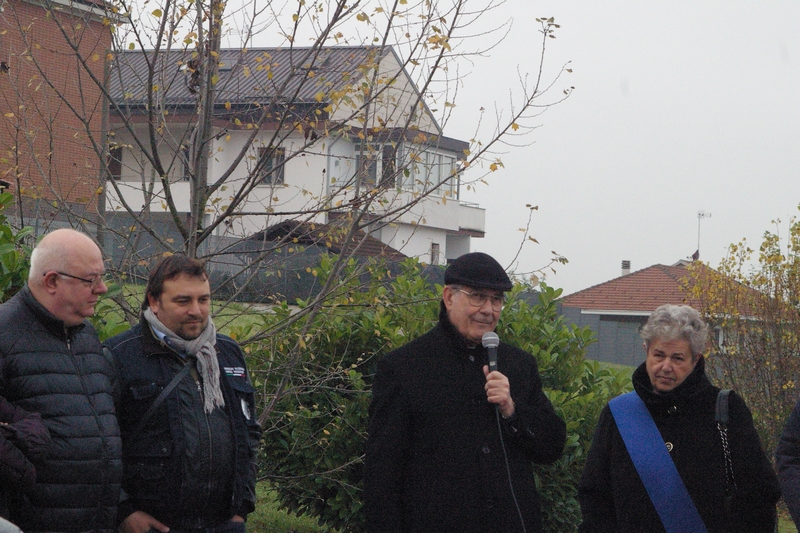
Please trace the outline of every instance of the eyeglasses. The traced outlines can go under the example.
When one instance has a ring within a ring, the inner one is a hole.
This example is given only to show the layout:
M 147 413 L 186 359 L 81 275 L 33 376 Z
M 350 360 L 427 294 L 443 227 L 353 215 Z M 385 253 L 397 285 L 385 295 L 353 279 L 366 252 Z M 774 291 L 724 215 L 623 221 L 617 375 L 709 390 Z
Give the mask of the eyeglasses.
M 70 278 L 78 280 L 88 284 L 91 289 L 94 290 L 98 288 L 105 283 L 104 275 L 96 275 L 93 277 L 88 279 L 65 273 L 60 271 L 56 271 L 59 275 Z
M 470 305 L 477 307 L 482 307 L 488 299 L 491 303 L 491 305 L 494 310 L 502 310 L 505 303 L 505 299 L 504 295 L 489 294 L 478 292 L 469 292 L 457 287 L 457 290 L 468 296 Z

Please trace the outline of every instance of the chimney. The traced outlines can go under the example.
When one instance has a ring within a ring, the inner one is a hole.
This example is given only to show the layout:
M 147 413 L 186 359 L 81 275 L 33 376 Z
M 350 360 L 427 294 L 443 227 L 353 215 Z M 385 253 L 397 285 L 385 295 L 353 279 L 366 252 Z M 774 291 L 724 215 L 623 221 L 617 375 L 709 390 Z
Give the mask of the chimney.
M 621 265 L 622 271 L 622 276 L 626 276 L 626 275 L 630 274 L 630 270 L 631 264 L 630 260 L 623 260 Z

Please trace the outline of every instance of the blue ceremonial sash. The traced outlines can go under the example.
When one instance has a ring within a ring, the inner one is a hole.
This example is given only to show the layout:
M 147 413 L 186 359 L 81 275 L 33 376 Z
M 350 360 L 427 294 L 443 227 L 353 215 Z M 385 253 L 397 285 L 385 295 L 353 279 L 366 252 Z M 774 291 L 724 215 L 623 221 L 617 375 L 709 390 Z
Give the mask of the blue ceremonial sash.
M 610 409 L 628 452 L 667 533 L 707 533 L 707 530 L 671 458 L 661 435 L 644 403 L 634 391 L 615 398 L 609 402 Z

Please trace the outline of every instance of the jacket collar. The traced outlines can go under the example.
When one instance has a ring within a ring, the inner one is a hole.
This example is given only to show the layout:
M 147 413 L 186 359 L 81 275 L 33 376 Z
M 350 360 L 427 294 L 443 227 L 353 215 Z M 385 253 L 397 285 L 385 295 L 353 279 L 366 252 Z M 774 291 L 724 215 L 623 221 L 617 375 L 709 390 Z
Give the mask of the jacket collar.
M 445 336 L 453 352 L 457 354 L 472 354 L 476 353 L 476 348 L 482 355 L 485 351 L 481 344 L 476 345 L 467 340 L 464 336 L 459 333 L 455 327 L 449 320 L 445 305 L 441 301 L 440 306 L 439 320 L 438 324 Z
M 86 321 L 76 326 L 67 327 L 64 322 L 56 317 L 49 311 L 35 298 L 27 284 L 19 291 L 19 297 L 24 304 L 34 315 L 39 322 L 53 335 L 63 340 L 70 338 L 80 331 L 85 327 Z
M 142 339 L 142 349 L 145 356 L 156 356 L 170 354 L 179 355 L 175 351 L 166 345 L 154 335 L 149 323 L 141 315 L 140 319 L 140 323 Z
M 646 368 L 646 362 L 642 363 L 634 372 L 632 378 L 635 391 L 646 404 L 657 409 L 663 407 L 668 408 L 672 406 L 683 407 L 690 407 L 698 396 L 712 386 L 705 373 L 705 358 L 701 355 L 696 366 L 683 382 L 674 389 L 664 393 L 654 392 Z

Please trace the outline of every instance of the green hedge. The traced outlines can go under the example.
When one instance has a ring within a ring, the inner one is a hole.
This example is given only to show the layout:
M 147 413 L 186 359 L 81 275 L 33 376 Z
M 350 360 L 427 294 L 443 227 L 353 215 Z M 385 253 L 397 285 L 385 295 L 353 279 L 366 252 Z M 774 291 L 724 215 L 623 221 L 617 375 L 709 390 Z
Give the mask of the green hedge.
M 378 357 L 427 332 L 437 321 L 441 287 L 431 287 L 421 275 L 421 265 L 411 259 L 403 264 L 402 274 L 393 277 L 380 265 L 371 266 L 367 284 L 352 263 L 338 284 L 336 297 L 302 332 L 303 320 L 285 328 L 267 341 L 251 348 L 250 363 L 258 388 L 263 391 L 261 409 L 273 404 L 275 387 L 296 352 L 301 356 L 284 391 L 265 423 L 265 440 L 260 459 L 261 474 L 276 489 L 281 506 L 297 514 L 315 516 L 321 525 L 351 532 L 364 531 L 361 507 L 362 459 L 365 441 L 372 378 Z M 557 313 L 555 300 L 562 291 L 541 284 L 538 304 L 530 305 L 522 297 L 525 287 L 515 286 L 497 329 L 503 341 L 521 347 L 537 358 L 546 392 L 560 415 L 567 421 L 568 439 L 564 456 L 554 465 L 536 467 L 547 532 L 574 530 L 581 519 L 576 497 L 577 485 L 596 421 L 605 402 L 623 391 L 630 378 L 584 359 L 584 349 L 592 340 L 590 331 L 565 324 Z M 261 317 L 266 328 L 286 319 L 290 309 L 286 306 Z M 314 273 L 324 282 L 332 262 L 326 258 Z
M 9 193 L 1 193 L 0 198 L 0 302 L 4 302 L 25 285 L 29 267 L 30 247 L 25 245 L 25 238 L 33 232 L 29 226 L 18 231 L 11 227 L 4 210 L 14 203 L 14 196 Z

